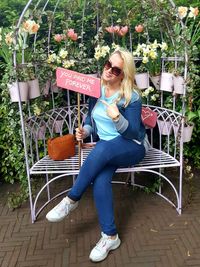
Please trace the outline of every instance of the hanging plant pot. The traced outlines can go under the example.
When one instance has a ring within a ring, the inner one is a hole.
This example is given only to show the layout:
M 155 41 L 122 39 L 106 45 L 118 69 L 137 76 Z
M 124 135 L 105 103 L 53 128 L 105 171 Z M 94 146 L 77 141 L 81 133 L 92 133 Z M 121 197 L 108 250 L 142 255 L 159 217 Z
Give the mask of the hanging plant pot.
M 174 92 L 177 94 L 183 94 L 184 92 L 184 78 L 181 76 L 175 76 L 173 77 L 174 87 Z
M 39 83 L 38 79 L 33 79 L 35 80 L 28 81 L 29 89 L 29 99 L 33 99 L 40 96 L 40 92 Z
M 54 122 L 54 126 L 53 129 L 55 133 L 62 133 L 62 129 L 64 121 L 65 120 L 57 120 Z
M 169 135 L 173 132 L 172 131 L 171 121 L 161 120 L 159 119 L 157 120 L 159 131 L 161 134 L 162 135 Z
M 56 83 L 54 83 L 53 85 L 52 83 L 51 90 L 52 92 L 57 93 L 59 92 L 59 88 L 58 88 Z
M 46 126 L 44 125 L 40 126 L 39 128 L 34 131 L 34 138 L 38 140 L 41 140 L 45 139 Z
M 8 84 L 8 87 L 11 99 L 11 102 L 19 102 L 18 90 L 17 83 L 17 82 L 15 82 L 11 84 Z M 28 92 L 29 88 L 28 87 L 28 83 L 26 82 L 18 82 L 19 85 L 19 89 L 20 93 L 21 101 L 27 101 L 28 99 Z
M 136 84 L 139 89 L 145 89 L 149 87 L 149 74 L 147 73 L 138 73 L 140 74 L 135 74 L 135 78 Z
M 161 91 L 165 91 L 172 92 L 173 88 L 173 74 L 171 73 L 164 73 L 164 71 L 161 75 L 160 85 L 160 89 Z
M 176 137 L 177 137 L 179 132 L 180 126 L 181 125 L 175 124 L 171 127 L 173 127 L 174 135 Z
M 42 89 L 42 94 L 46 96 L 49 94 L 50 87 L 51 83 L 50 80 L 47 80 Z
M 159 90 L 160 88 L 160 75 L 156 75 L 158 76 L 150 76 L 150 79 L 156 89 Z
M 183 142 L 187 142 L 191 141 L 191 139 L 194 127 L 194 123 L 190 123 L 192 124 L 189 124 L 185 126 L 184 125 L 183 132 Z

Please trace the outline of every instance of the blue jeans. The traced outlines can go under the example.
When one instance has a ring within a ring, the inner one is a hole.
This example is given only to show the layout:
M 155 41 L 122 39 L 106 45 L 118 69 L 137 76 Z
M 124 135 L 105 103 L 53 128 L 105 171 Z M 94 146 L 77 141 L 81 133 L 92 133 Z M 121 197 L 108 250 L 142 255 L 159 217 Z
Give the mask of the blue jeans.
M 93 192 L 95 203 L 97 209 L 98 217 L 102 232 L 108 235 L 115 235 L 117 232 L 115 224 L 114 215 L 113 202 L 112 187 L 112 183 L 111 183 L 113 175 L 118 167 L 126 167 L 137 164 L 138 162 L 142 160 L 145 154 L 145 149 L 143 145 L 140 145 L 131 140 L 123 138 L 122 136 L 120 136 L 108 141 L 100 140 L 93 149 L 88 156 L 81 167 L 79 174 L 72 188 L 68 194 L 69 198 L 75 201 L 78 201 L 91 183 L 93 184 Z

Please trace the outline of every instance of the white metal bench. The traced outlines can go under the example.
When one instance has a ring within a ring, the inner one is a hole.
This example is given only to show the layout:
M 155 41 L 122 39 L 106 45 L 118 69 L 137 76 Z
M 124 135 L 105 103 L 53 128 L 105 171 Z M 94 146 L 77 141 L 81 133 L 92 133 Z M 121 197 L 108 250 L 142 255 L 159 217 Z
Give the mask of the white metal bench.
M 39 214 L 48 203 L 54 199 L 70 190 L 69 188 L 55 195 L 51 194 L 49 185 L 60 178 L 72 176 L 74 181 L 75 176 L 79 173 L 78 154 L 78 148 L 75 156 L 62 161 L 54 161 L 50 159 L 47 153 L 47 139 L 55 135 L 55 126 L 58 126 L 57 135 L 61 135 L 67 133 L 74 133 L 74 130 L 77 126 L 77 106 L 67 106 L 69 107 L 51 110 L 46 113 L 41 115 L 38 117 L 34 116 L 28 119 L 26 123 L 29 143 L 28 151 L 29 151 L 31 166 L 29 170 L 29 189 L 32 193 L 31 182 L 31 177 L 35 175 L 46 175 L 46 181 L 44 185 L 39 191 L 34 199 L 31 192 L 30 198 L 32 221 L 34 222 Z M 174 192 L 176 201 L 175 203 L 163 194 L 161 185 L 156 193 L 162 197 L 175 207 L 178 213 L 181 214 L 182 190 L 182 144 L 181 131 L 183 122 L 181 113 L 159 107 L 149 106 L 158 113 L 157 123 L 158 127 L 153 129 L 148 129 L 151 146 L 144 159 L 137 165 L 124 168 L 118 168 L 116 172 L 119 173 L 131 173 L 131 185 L 142 187 L 141 185 L 135 183 L 134 178 L 134 172 L 149 172 L 154 174 L 168 182 Z M 179 185 L 177 189 L 173 183 L 173 176 L 171 179 L 163 174 L 162 170 L 170 167 L 179 167 Z M 47 192 L 48 200 L 40 207 L 38 207 L 38 201 L 40 196 L 45 189 Z M 91 146 L 81 150 L 81 164 L 83 162 L 91 150 Z M 84 103 L 81 107 L 81 115 L 84 116 L 88 107 Z M 160 134 L 165 126 L 168 126 L 164 135 Z M 123 178 L 122 181 L 114 181 L 117 183 L 126 183 Z M 43 132 L 41 138 L 39 134 L 42 128 Z M 162 119 L 164 124 L 160 125 L 160 119 Z M 58 118 L 60 122 L 59 127 L 57 124 Z M 41 157 L 41 151 L 43 151 L 43 156 Z

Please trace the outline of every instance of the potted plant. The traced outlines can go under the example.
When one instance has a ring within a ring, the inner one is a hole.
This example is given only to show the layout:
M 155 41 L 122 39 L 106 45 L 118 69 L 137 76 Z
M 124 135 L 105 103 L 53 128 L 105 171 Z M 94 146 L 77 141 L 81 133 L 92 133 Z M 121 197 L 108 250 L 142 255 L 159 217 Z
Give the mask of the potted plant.
M 18 87 L 19 89 L 19 90 L 21 101 L 27 101 L 29 98 L 29 89 L 28 80 L 29 78 L 28 73 L 26 67 L 21 65 L 15 71 L 13 67 L 12 69 L 12 73 L 10 77 L 11 82 L 12 83 L 8 84 L 8 87 L 11 99 L 11 102 L 19 102 L 18 91 Z
M 173 71 L 173 81 L 174 93 L 176 94 L 180 94 L 180 95 L 184 94 L 184 89 L 185 81 L 183 76 L 184 68 L 179 68 L 181 67 L 177 68 Z
M 161 74 L 160 81 L 160 90 L 163 91 L 172 92 L 173 90 L 173 73 L 166 72 L 162 72 Z
M 157 120 L 159 131 L 161 135 L 165 135 L 169 136 L 172 132 L 173 126 L 171 121 L 169 117 L 169 116 L 166 115 L 165 117 L 165 114 L 162 115 L 164 116 L 162 116 Z
M 138 88 L 142 90 L 143 89 L 147 89 L 149 86 L 149 73 L 148 73 L 142 63 L 138 68 L 137 66 L 137 62 L 136 64 L 136 68 L 135 81 Z
M 185 120 L 185 124 L 184 125 L 182 134 L 183 140 L 183 142 L 189 142 L 191 139 L 194 127 L 195 123 L 194 125 L 194 120 L 198 118 L 199 120 L 200 118 L 200 110 L 194 111 L 190 111 L 190 110 L 186 112 Z
M 137 48 L 136 49 L 133 53 L 134 56 L 142 57 L 142 62 L 144 66 L 149 73 L 152 83 L 156 89 L 159 89 L 160 85 L 161 62 L 162 55 L 163 56 L 165 56 L 165 52 L 168 48 L 167 44 L 165 42 L 159 43 L 158 43 L 156 39 L 153 43 L 149 42 L 147 44 L 143 43 L 144 44 L 138 44 Z
M 40 90 L 38 78 L 36 78 L 35 69 L 35 68 L 31 63 L 27 65 L 28 80 L 29 92 L 29 99 L 32 99 L 40 96 Z

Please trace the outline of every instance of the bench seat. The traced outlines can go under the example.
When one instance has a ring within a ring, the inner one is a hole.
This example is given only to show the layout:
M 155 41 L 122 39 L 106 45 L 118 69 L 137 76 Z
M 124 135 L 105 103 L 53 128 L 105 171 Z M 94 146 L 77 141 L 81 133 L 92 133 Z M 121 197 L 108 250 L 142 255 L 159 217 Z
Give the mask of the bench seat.
M 55 161 L 50 159 L 48 155 L 44 157 L 34 164 L 30 170 L 30 174 L 60 174 L 75 175 L 79 173 L 78 158 L 78 147 L 76 147 L 76 152 L 77 152 L 75 156 L 65 160 L 59 161 Z M 150 148 L 146 154 L 143 160 L 138 164 L 134 166 L 128 167 L 118 168 L 116 172 L 120 173 L 134 171 L 138 171 L 144 169 L 153 169 L 171 167 L 180 166 L 180 162 L 176 159 L 170 155 L 158 149 L 154 148 Z M 92 149 L 92 147 L 88 147 L 81 150 L 81 163 L 85 160 L 87 156 Z

